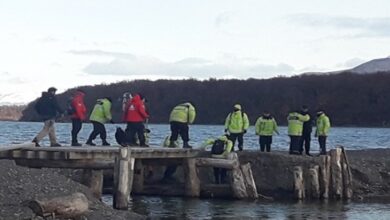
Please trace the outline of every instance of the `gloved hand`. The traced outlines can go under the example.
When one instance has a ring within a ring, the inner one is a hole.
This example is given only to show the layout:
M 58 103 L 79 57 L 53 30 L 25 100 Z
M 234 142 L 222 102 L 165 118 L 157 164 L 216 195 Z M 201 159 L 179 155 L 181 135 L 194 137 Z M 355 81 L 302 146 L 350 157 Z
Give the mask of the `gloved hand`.
M 245 128 L 243 132 L 244 134 L 248 132 L 247 131 Z

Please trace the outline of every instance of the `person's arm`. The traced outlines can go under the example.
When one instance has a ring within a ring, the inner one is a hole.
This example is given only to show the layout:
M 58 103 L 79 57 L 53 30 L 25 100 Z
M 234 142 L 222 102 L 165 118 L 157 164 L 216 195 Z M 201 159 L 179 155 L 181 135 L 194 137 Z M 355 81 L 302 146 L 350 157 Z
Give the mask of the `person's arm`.
M 273 129 L 275 133 L 279 135 L 278 127 L 275 119 L 273 119 Z
M 225 131 L 228 130 L 231 116 L 232 113 L 229 113 L 226 118 L 225 121 L 224 128 L 225 126 Z
M 324 120 L 324 134 L 327 136 L 329 132 L 330 128 L 331 124 L 330 126 L 330 121 L 328 117 L 325 117 Z
M 300 121 L 305 122 L 310 120 L 310 118 L 309 114 L 304 115 L 298 114 L 298 117 Z
M 250 123 L 248 117 L 246 113 L 244 113 L 243 116 L 244 116 L 243 119 L 243 129 L 246 130 L 249 128 Z
M 231 151 L 232 151 L 233 145 L 232 141 L 228 140 L 226 146 L 225 150 L 222 155 L 225 159 Z
M 261 131 L 260 122 L 260 118 L 258 118 L 255 124 L 255 134 L 258 135 L 259 135 Z
M 103 102 L 103 111 L 106 119 L 110 121 L 111 119 L 112 121 L 111 106 L 111 102 L 110 102 L 106 100 L 106 101 Z
M 145 109 L 145 108 L 144 104 L 140 104 L 139 106 L 138 104 L 138 110 L 140 114 L 141 114 L 144 119 L 145 119 L 149 118 L 149 116 Z
M 196 117 L 196 111 L 194 106 L 190 105 L 188 108 L 188 123 L 191 124 L 193 123 Z

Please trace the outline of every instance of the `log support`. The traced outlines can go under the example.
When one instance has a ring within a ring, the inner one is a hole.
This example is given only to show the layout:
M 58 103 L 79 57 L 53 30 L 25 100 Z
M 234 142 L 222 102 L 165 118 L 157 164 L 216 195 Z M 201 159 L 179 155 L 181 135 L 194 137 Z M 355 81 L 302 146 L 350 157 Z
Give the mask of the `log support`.
M 127 209 L 129 200 L 132 187 L 133 178 L 134 170 L 134 158 L 131 158 L 131 153 L 130 148 L 120 148 L 120 152 L 115 162 L 114 177 L 114 196 L 113 204 L 114 208 L 119 209 Z
M 295 166 L 294 169 L 293 173 L 294 175 L 294 194 L 295 198 L 301 200 L 305 198 L 305 192 L 303 175 L 303 171 L 301 166 Z

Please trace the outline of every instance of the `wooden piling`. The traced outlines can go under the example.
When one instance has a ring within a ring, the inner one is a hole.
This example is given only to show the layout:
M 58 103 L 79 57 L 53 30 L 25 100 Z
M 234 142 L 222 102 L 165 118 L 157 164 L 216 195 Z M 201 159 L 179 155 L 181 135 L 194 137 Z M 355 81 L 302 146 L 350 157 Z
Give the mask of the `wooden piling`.
M 326 155 L 321 155 L 320 158 L 320 193 L 322 198 L 324 199 L 328 199 L 329 197 L 329 192 L 330 174 L 330 156 Z
M 95 197 L 96 198 L 101 199 L 102 195 L 103 183 L 103 170 L 85 169 L 83 171 L 82 183 L 88 187 L 92 192 Z
M 337 199 L 339 199 L 343 198 L 343 190 L 342 167 L 341 160 L 342 150 L 341 148 L 337 148 L 335 149 L 330 151 L 331 159 L 331 172 L 332 192 L 332 196 Z
M 300 200 L 305 198 L 305 192 L 303 175 L 303 171 L 301 166 L 295 166 L 294 169 L 293 173 L 294 175 L 294 194 L 295 198 L 299 199 Z
M 234 198 L 241 199 L 248 198 L 248 196 L 244 178 L 243 174 L 239 166 L 237 166 L 232 169 L 232 171 L 230 180 L 231 188 L 232 186 L 233 196 Z M 228 160 L 237 161 L 237 164 L 239 164 L 238 158 L 237 154 L 233 152 L 228 155 Z
M 113 204 L 114 208 L 119 209 L 127 209 L 132 185 L 133 178 L 134 164 L 134 159 L 135 158 L 131 159 L 131 153 L 130 148 L 120 148 L 120 151 L 115 163 L 114 178 L 114 184 L 115 182 L 114 190 L 114 197 Z
M 258 194 L 255 182 L 253 176 L 250 163 L 246 163 L 248 164 L 241 165 L 240 167 L 244 177 L 248 197 L 252 199 L 256 199 L 258 198 Z
M 319 175 L 319 166 L 317 165 L 309 169 L 309 181 L 310 185 L 309 192 L 309 196 L 314 199 L 319 199 L 320 197 L 320 192 Z
M 343 194 L 345 198 L 350 199 L 351 199 L 353 194 L 352 179 L 352 174 L 349 163 L 347 155 L 345 149 L 342 147 L 341 146 L 342 151 L 342 155 L 343 155 L 342 159 L 343 181 L 343 190 L 344 188 Z
M 198 176 L 196 164 L 197 160 L 195 159 L 186 159 L 184 162 L 184 167 L 183 165 L 185 176 L 185 195 L 189 197 L 199 197 L 200 195 L 200 181 Z
M 132 189 L 131 191 L 135 193 L 140 193 L 143 191 L 144 183 L 144 167 L 141 159 L 135 159 L 134 170 L 134 175 Z

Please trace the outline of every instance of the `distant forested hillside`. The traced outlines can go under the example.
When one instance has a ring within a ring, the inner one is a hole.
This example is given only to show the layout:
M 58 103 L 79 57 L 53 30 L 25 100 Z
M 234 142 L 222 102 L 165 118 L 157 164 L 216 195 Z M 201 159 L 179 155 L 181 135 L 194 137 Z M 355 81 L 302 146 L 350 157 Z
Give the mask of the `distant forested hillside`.
M 21 117 L 22 116 L 22 112 L 25 108 L 27 106 L 15 105 L 7 105 L 5 106 L 0 106 L 0 120 L 14 121 L 18 121 Z
M 330 117 L 333 125 L 345 126 L 390 126 L 390 73 L 381 73 L 362 75 L 345 72 L 340 74 L 320 75 L 303 75 L 292 77 L 281 77 L 269 79 L 227 80 L 220 80 L 212 79 L 204 81 L 192 80 L 160 80 L 154 81 L 140 80 L 103 85 L 87 86 L 79 87 L 87 91 L 86 102 L 89 112 L 97 98 L 108 96 L 113 97 L 113 112 L 115 121 L 120 121 L 121 115 L 121 97 L 124 92 L 129 91 L 135 93 L 140 91 L 149 101 L 147 105 L 151 116 L 150 123 L 167 123 L 170 111 L 176 104 L 190 99 L 195 105 L 197 109 L 196 124 L 222 124 L 227 114 L 232 110 L 232 106 L 236 103 L 240 103 L 248 114 L 252 125 L 264 109 L 272 112 L 280 124 L 286 124 L 286 114 L 293 109 L 299 109 L 302 104 L 307 104 L 312 110 L 323 108 Z M 38 120 L 33 108 L 34 103 L 30 103 L 23 113 L 22 121 L 34 121 Z M 58 95 L 59 103 L 65 108 L 66 102 L 73 92 L 75 88 Z

